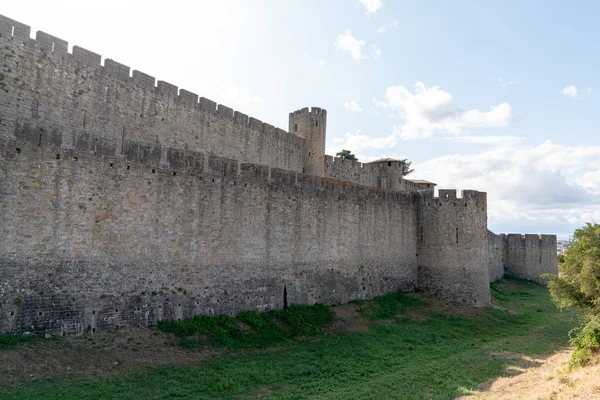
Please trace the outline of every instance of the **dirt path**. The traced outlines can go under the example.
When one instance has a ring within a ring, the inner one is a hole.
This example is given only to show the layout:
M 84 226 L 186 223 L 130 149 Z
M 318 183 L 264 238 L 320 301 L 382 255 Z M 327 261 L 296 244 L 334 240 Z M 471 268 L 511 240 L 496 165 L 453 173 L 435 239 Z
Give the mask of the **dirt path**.
M 566 369 L 573 349 L 568 349 L 555 354 L 545 359 L 537 359 L 515 354 L 503 354 L 508 358 L 519 359 L 519 363 L 523 367 L 512 367 L 505 372 L 507 376 L 496 379 L 481 386 L 479 392 L 471 396 L 463 396 L 458 399 L 465 400 L 490 399 L 499 400 L 517 399 L 530 400 L 560 400 L 565 399 L 600 400 L 600 356 L 596 364 L 570 372 Z

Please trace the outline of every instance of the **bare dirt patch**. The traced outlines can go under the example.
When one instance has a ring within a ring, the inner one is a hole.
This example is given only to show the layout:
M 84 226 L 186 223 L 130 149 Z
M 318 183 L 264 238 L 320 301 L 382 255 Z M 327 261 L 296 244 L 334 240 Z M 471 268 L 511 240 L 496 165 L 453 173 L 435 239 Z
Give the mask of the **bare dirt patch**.
M 355 304 L 346 304 L 344 305 L 336 306 L 332 308 L 335 314 L 335 320 L 329 327 L 324 330 L 325 333 L 332 334 L 338 334 L 347 335 L 369 331 L 369 325 L 373 322 L 362 315 L 359 311 L 359 306 Z
M 202 351 L 187 351 L 176 346 L 173 337 L 156 329 L 131 328 L 107 333 L 78 337 L 41 340 L 37 343 L 20 346 L 14 349 L 0 351 L 0 385 L 34 380 L 83 375 L 98 378 L 105 378 L 136 370 L 140 368 L 161 365 L 186 364 L 210 357 L 215 352 L 208 348 Z
M 448 316 L 456 316 L 473 317 L 475 318 L 488 316 L 485 308 L 479 307 L 471 307 L 460 304 L 441 300 L 433 296 L 421 293 L 411 293 L 411 296 L 418 297 L 424 302 L 425 306 L 418 307 L 413 309 L 408 309 L 402 316 L 419 321 L 429 319 L 431 315 L 436 313 Z

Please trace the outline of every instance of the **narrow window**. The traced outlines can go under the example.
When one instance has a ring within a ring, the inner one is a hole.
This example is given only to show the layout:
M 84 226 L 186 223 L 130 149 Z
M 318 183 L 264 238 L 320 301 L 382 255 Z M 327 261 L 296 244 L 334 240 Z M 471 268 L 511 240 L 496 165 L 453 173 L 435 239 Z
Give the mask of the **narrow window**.
M 14 37 L 14 31 L 15 29 L 14 28 L 16 27 L 12 26 L 11 31 L 11 37 Z
M 390 166 L 391 168 L 392 163 L 390 162 L 388 162 L 388 166 Z
M 288 286 L 284 285 L 283 300 L 283 309 L 287 309 L 288 308 L 287 293 L 287 287 Z
M 297 124 L 294 124 L 294 131 L 297 131 L 298 129 L 298 128 Z
M 459 230 L 460 229 L 456 228 L 456 242 L 458 245 L 459 241 Z
M 318 127 L 318 119 L 316 122 L 316 126 Z

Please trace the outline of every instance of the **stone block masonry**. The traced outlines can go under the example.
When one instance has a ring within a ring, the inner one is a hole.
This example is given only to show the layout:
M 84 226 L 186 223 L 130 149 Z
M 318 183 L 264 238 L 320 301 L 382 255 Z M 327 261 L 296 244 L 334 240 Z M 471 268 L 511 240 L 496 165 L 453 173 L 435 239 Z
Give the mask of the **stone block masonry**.
M 129 160 L 101 159 L 90 154 L 36 146 L 34 142 L 16 141 L 20 151 L 4 152 L 1 159 L 0 236 L 2 275 L 0 290 L 0 326 L 4 332 L 43 331 L 70 334 L 111 329 L 130 324 L 151 325 L 162 319 L 178 319 L 200 314 L 233 314 L 242 310 L 263 310 L 283 307 L 285 289 L 288 303 L 340 303 L 400 289 L 410 290 L 416 285 L 416 250 L 414 241 L 418 194 L 380 191 L 218 157 L 196 155 L 194 170 L 176 168 L 154 169 Z
M 548 282 L 548 278 L 540 278 L 544 274 L 558 274 L 557 253 L 557 240 L 555 235 L 521 234 L 498 234 L 488 231 L 488 246 L 490 282 L 507 275 L 544 284 Z
M 191 317 L 197 314 L 234 314 L 241 311 L 281 308 L 286 304 L 341 303 L 354 299 L 366 299 L 393 291 L 421 288 L 449 300 L 480 306 L 489 304 L 489 264 L 505 260 L 507 272 L 533 280 L 546 266 L 557 262 L 549 253 L 556 237 L 508 239 L 501 252 L 490 254 L 497 241 L 488 235 L 485 192 L 441 190 L 436 198 L 429 184 L 402 180 L 398 161 L 376 165 L 349 164 L 325 155 L 326 110 L 305 108 L 289 113 L 289 133 L 241 113 L 106 58 L 76 45 L 69 54 L 67 41 L 39 31 L 32 40 L 28 26 L 0 15 L 0 332 L 28 332 L 75 335 Z

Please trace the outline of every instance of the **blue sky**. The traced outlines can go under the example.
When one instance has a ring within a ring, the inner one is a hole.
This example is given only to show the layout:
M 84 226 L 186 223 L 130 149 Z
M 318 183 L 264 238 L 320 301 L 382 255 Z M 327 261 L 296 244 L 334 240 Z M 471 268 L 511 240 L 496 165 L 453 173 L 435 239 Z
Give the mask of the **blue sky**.
M 3 3 L 2 14 L 69 41 L 70 47 L 76 44 L 287 130 L 287 113 L 309 105 L 328 109 L 328 153 L 349 148 L 364 162 L 383 156 L 412 159 L 415 172 L 409 177 L 436 181 L 441 188 L 475 189 L 488 191 L 489 227 L 497 232 L 555 233 L 564 237 L 586 222 L 600 221 L 600 91 L 600 55 L 595 46 L 600 34 L 600 2 L 516 1 L 401 1 L 379 0 L 281 1 L 218 1 L 127 2 L 37 1 Z

